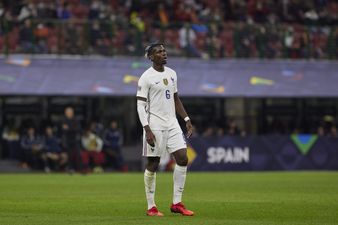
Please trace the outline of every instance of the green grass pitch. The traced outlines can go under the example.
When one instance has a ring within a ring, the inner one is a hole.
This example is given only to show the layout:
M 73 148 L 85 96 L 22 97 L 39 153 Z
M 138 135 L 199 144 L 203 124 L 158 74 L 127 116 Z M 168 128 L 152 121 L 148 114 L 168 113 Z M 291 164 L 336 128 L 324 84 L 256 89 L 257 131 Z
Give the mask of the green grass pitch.
M 187 181 L 183 200 L 188 208 L 195 211 L 195 217 L 186 217 L 170 213 L 169 208 L 172 196 L 172 173 L 157 173 L 157 183 L 156 200 L 159 208 L 166 216 L 162 218 L 157 218 L 144 216 L 146 207 L 142 173 L 94 174 L 88 175 L 48 174 L 0 174 L 0 225 L 66 225 L 70 224 L 87 225 L 160 224 L 186 224 L 197 225 L 201 224 L 220 225 L 338 225 L 338 172 L 278 172 L 196 173 L 190 172 L 187 177 Z

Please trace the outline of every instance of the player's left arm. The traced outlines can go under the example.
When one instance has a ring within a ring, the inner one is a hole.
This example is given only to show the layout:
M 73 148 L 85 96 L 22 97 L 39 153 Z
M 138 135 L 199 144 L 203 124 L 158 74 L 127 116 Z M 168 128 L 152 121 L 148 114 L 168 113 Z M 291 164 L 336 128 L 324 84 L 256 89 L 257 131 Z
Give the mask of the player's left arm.
M 180 115 L 181 118 L 185 120 L 186 124 L 187 132 L 187 138 L 188 138 L 192 135 L 193 129 L 193 127 L 190 118 L 189 118 L 179 97 L 177 92 L 175 93 L 174 94 L 175 108 L 176 112 Z

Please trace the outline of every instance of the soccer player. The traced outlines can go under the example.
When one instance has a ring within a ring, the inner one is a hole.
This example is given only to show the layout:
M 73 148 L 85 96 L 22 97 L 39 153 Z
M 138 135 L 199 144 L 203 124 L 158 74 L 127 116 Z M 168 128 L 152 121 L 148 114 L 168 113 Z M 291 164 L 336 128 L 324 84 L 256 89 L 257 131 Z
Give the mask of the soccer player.
M 188 139 L 192 133 L 192 124 L 178 96 L 176 72 L 168 67 L 164 66 L 167 62 L 167 54 L 163 44 L 156 43 L 149 45 L 146 49 L 146 57 L 152 61 L 153 65 L 143 73 L 138 82 L 137 99 L 137 109 L 140 121 L 143 127 L 144 131 L 143 156 L 147 157 L 147 163 L 144 175 L 145 190 L 148 207 L 146 214 L 149 216 L 164 216 L 157 208 L 154 199 L 155 194 L 156 178 L 156 172 L 158 168 L 161 156 L 163 151 L 167 151 L 173 155 L 176 162 L 173 175 L 174 188 L 173 201 L 170 210 L 174 213 L 179 213 L 186 216 L 191 216 L 195 213 L 185 208 L 182 202 L 182 194 L 184 189 L 186 177 L 188 160 L 185 139 L 176 117 L 176 112 L 186 121 L 187 135 Z

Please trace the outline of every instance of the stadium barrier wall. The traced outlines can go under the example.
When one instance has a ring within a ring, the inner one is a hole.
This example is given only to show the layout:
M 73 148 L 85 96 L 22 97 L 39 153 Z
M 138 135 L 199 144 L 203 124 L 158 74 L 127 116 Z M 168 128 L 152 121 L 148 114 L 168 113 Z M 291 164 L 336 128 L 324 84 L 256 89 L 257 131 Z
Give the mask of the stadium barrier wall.
M 327 97 L 337 97 L 338 69 L 338 63 L 331 61 L 313 61 L 257 60 L 253 59 L 243 60 L 222 60 L 212 61 L 197 59 L 173 58 L 169 59 L 168 66 L 176 70 L 178 77 L 179 94 L 183 97 L 205 96 L 210 97 Z M 0 95 L 72 95 L 79 96 L 83 95 L 98 96 L 135 96 L 139 76 L 152 64 L 144 58 L 130 57 L 99 58 L 87 57 L 57 57 L 36 56 L 32 57 L 20 55 L 13 55 L 8 58 L 0 58 Z
M 188 153 L 190 166 L 190 169 L 194 171 L 225 171 L 229 170 L 233 171 L 258 170 L 258 171 L 265 170 L 338 170 L 338 138 L 320 137 L 316 135 L 307 135 L 297 135 L 285 136 L 275 135 L 259 136 L 237 137 L 232 136 L 203 138 L 201 137 L 191 138 L 189 141 Z

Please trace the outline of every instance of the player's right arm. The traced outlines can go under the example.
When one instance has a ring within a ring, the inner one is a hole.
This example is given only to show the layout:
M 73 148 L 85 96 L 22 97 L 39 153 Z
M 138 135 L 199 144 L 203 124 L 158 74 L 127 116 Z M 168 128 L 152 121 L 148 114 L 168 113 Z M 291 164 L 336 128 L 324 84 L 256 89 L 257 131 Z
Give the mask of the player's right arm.
M 155 137 L 151 130 L 149 126 L 148 119 L 148 114 L 146 110 L 148 93 L 149 91 L 149 85 L 142 75 L 138 82 L 137 99 L 137 109 L 140 121 L 146 133 L 146 139 L 149 145 L 154 146 L 155 138 Z

